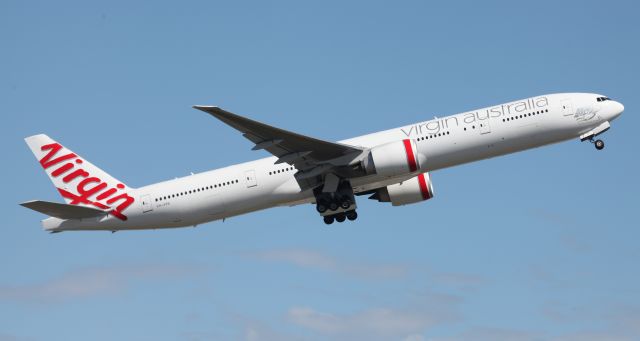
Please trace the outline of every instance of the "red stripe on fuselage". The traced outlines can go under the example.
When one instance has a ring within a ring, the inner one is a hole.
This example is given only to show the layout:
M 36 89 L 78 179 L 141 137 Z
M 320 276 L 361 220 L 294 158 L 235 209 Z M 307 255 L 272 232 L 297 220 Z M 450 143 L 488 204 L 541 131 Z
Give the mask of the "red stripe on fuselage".
M 407 157 L 408 167 L 409 165 L 410 172 L 413 172 L 417 170 L 417 164 L 411 143 L 412 142 L 408 139 L 403 140 L 403 141 Z
M 418 175 L 419 186 L 422 194 L 423 200 L 428 200 L 431 196 L 425 177 L 424 173 L 422 173 Z

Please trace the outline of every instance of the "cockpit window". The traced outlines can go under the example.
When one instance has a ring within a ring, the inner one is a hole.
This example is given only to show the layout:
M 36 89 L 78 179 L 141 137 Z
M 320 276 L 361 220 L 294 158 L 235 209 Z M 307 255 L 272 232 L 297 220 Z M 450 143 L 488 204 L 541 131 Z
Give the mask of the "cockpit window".
M 606 100 L 611 100 L 610 98 L 606 97 L 598 97 L 597 100 L 599 102 L 608 101 Z

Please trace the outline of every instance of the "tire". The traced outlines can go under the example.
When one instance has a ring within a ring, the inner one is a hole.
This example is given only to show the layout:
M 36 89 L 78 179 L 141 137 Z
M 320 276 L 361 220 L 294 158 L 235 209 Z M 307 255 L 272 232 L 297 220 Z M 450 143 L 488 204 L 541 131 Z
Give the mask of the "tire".
M 346 215 L 344 213 L 340 213 L 335 215 L 335 219 L 336 221 L 341 223 L 345 221 L 346 219 Z
M 351 205 L 351 201 L 349 199 L 345 199 L 340 202 L 340 204 L 341 208 L 346 209 L 348 209 Z
M 316 206 L 317 211 L 322 214 L 323 213 L 327 211 L 327 207 L 326 204 L 322 203 L 318 203 Z
M 351 221 L 355 221 L 357 219 L 358 215 L 356 211 L 354 210 L 353 210 L 346 213 L 346 218 Z
M 324 216 L 323 219 L 325 224 L 330 225 L 334 222 L 334 217 L 332 216 Z
M 604 147 L 604 142 L 601 140 L 596 140 L 594 144 L 595 144 L 595 148 L 598 150 L 602 150 Z
M 333 202 L 329 203 L 329 209 L 332 211 L 334 211 L 338 209 L 338 205 L 337 203 L 332 201 Z

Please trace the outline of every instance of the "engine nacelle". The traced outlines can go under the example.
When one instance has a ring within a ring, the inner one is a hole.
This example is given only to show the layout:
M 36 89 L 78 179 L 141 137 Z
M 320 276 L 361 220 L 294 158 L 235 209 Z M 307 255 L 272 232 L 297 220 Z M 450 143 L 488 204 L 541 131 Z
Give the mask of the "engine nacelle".
M 404 140 L 392 142 L 385 144 L 373 147 L 364 162 L 367 174 L 375 174 L 387 177 L 393 177 L 408 174 L 420 169 L 421 162 L 424 161 L 418 152 L 417 146 L 415 141 L 411 139 L 404 139 Z
M 434 194 L 432 183 L 429 173 L 423 173 L 397 184 L 390 185 L 379 189 L 369 199 L 376 199 L 381 202 L 391 202 L 393 206 L 405 205 L 419 202 L 433 198 Z

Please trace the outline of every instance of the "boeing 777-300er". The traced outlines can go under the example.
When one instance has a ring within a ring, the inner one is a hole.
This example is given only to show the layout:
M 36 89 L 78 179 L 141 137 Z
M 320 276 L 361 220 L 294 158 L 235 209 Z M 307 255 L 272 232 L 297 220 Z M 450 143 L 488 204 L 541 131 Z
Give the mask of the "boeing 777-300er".
M 27 137 L 25 141 L 67 204 L 36 200 L 20 204 L 50 217 L 41 221 L 45 230 L 51 232 L 87 230 L 105 230 L 109 231 L 187 227 L 273 207 L 313 203 L 326 224 L 357 219 L 355 196 L 365 195 L 380 202 L 389 202 L 394 206 L 416 203 L 433 198 L 434 192 L 429 173 L 436 170 L 576 138 L 594 143 L 596 149 L 602 150 L 604 142 L 594 138 L 610 128 L 610 123 L 625 110 L 622 104 L 602 95 L 586 93 L 559 93 L 538 96 L 361 136 L 337 142 L 322 140 L 278 128 L 211 106 L 194 106 L 241 132 L 243 136 L 255 144 L 253 150 L 264 149 L 273 156 L 137 188 L 128 186 L 44 134 Z

